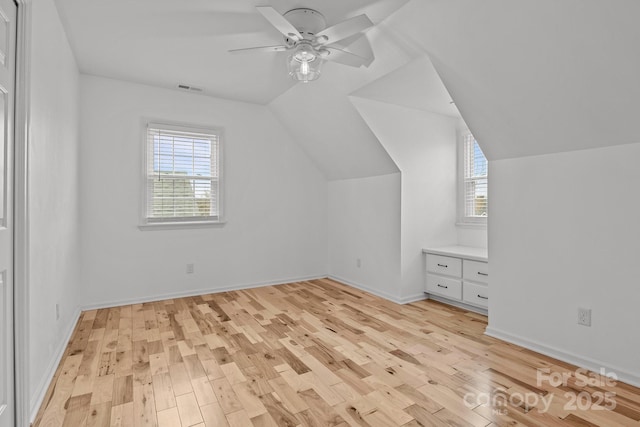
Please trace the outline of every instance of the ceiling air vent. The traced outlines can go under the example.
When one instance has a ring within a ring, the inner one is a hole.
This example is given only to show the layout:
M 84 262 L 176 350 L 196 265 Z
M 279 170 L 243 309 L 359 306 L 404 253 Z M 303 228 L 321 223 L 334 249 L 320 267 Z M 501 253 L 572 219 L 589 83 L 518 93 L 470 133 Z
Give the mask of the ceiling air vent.
M 182 84 L 178 84 L 178 86 L 177 87 L 182 90 L 184 90 L 196 92 L 201 92 L 204 90 L 201 88 L 195 87 L 187 85 Z

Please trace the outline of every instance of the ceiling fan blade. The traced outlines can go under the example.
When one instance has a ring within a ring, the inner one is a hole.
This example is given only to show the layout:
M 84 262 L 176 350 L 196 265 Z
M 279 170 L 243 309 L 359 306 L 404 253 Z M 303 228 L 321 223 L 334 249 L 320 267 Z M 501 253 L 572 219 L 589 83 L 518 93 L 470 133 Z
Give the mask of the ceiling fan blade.
M 343 21 L 316 34 L 318 41 L 323 44 L 331 44 L 337 42 L 369 28 L 375 24 L 364 14 L 352 18 Z
M 326 47 L 331 47 L 347 51 L 363 58 L 367 59 L 367 62 L 363 65 L 368 68 L 374 60 L 375 56 L 368 38 L 364 33 L 358 33 Z
M 281 45 L 277 45 L 275 46 L 269 46 L 255 47 L 235 49 L 230 50 L 227 52 L 244 52 L 248 51 L 257 52 L 279 52 L 288 50 L 287 46 Z
M 291 23 L 273 8 L 268 6 L 260 6 L 255 8 L 279 31 L 284 35 L 297 41 L 303 39 L 302 35 L 299 32 Z
M 324 56 L 324 59 L 339 63 L 345 65 L 351 66 L 356 68 L 361 66 L 370 64 L 369 58 L 364 58 L 344 50 L 333 47 L 328 46 L 321 49 L 325 49 L 329 52 L 328 55 Z

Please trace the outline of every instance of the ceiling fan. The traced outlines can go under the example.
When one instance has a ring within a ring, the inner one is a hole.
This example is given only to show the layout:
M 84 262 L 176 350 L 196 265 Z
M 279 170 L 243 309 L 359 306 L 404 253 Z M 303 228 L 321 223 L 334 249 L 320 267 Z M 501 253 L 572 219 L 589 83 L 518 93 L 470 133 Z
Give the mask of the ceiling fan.
M 305 83 L 319 78 L 323 61 L 328 60 L 354 67 L 368 66 L 373 60 L 373 54 L 364 57 L 345 50 L 345 45 L 338 43 L 348 40 L 352 41 L 362 35 L 361 32 L 374 25 L 372 21 L 364 14 L 359 15 L 327 28 L 324 16 L 316 10 L 305 8 L 297 8 L 290 10 L 283 14 L 278 13 L 274 8 L 267 6 L 261 6 L 256 8 L 284 37 L 283 45 L 255 47 L 231 50 L 228 52 L 242 52 L 253 51 L 272 52 L 291 51 L 287 61 L 289 75 L 294 79 Z

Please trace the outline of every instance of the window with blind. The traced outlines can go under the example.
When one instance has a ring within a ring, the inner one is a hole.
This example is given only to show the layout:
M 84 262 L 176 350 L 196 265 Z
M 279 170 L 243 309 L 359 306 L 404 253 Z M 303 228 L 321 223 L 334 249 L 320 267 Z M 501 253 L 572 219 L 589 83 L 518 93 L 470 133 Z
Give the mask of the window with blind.
M 468 223 L 486 223 L 486 219 L 488 214 L 488 163 L 480 147 L 472 134 L 466 133 L 463 138 L 462 155 L 462 203 L 463 207 L 460 221 Z
M 222 182 L 220 158 L 221 144 L 219 132 L 212 130 L 151 123 L 147 125 L 146 136 L 147 153 L 146 158 L 146 191 L 145 222 L 149 224 L 169 223 L 221 222 L 221 194 Z

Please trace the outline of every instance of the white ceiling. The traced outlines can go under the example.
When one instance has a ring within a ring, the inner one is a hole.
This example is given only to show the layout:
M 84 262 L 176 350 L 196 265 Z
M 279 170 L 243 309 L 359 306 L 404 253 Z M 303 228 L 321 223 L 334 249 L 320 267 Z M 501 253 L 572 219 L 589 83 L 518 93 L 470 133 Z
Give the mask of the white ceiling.
M 640 57 L 638 53 L 640 1 L 636 0 L 347 0 L 55 0 L 81 72 L 171 88 L 181 83 L 203 88 L 208 95 L 267 105 L 330 180 L 386 174 L 398 169 L 351 102 L 349 97 L 365 98 L 455 117 L 459 111 L 491 160 L 639 142 L 636 123 L 640 113 Z M 328 26 L 365 11 L 377 25 L 366 32 L 366 39 L 352 46 L 355 51 L 371 48 L 376 58 L 369 68 L 356 69 L 328 62 L 319 81 L 307 84 L 293 84 L 287 76 L 284 57 L 272 54 L 228 54 L 228 49 L 281 43 L 280 35 L 254 8 L 268 3 L 282 13 L 296 7 L 315 8 L 326 16 Z
M 286 74 L 285 60 L 286 53 L 229 53 L 228 49 L 282 44 L 282 36 L 255 9 L 255 5 L 266 5 L 263 0 L 55 0 L 80 69 L 84 73 L 172 88 L 184 84 L 201 88 L 209 95 L 225 98 L 267 104 L 295 84 Z M 328 26 L 364 12 L 377 24 L 408 0 L 270 0 L 266 2 L 282 13 L 297 7 L 307 7 L 318 10 L 324 15 Z

